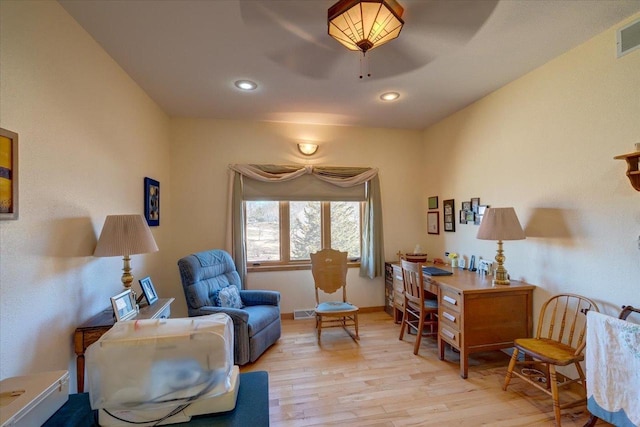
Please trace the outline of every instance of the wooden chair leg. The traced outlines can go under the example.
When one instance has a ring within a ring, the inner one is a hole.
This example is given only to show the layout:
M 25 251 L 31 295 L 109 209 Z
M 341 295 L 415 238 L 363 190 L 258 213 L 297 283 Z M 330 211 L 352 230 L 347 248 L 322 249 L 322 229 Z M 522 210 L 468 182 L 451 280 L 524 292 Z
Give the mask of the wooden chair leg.
M 406 310 L 406 308 L 403 312 L 403 313 L 401 321 L 401 329 L 400 333 L 399 340 L 402 340 L 405 332 L 408 319 L 408 314 Z
M 503 388 L 506 391 L 512 377 L 512 373 L 515 366 L 518 358 L 519 351 L 516 347 L 515 349 L 514 347 L 512 356 L 509 363 L 507 372 L 505 378 Z
M 594 415 L 591 415 L 589 419 L 585 425 L 582 427 L 593 427 L 595 426 L 597 421 L 598 421 L 598 417 Z
M 359 339 L 358 319 L 358 315 L 357 312 L 354 316 L 355 324 L 355 331 L 356 339 L 360 340 Z
M 561 427 L 561 414 L 558 389 L 556 373 L 555 366 L 553 365 L 548 365 L 549 374 L 551 385 L 553 404 L 554 411 L 556 424 L 557 427 Z
M 416 338 L 414 346 L 414 355 L 418 354 L 422 336 L 422 334 L 424 327 L 424 323 L 426 315 L 425 315 L 424 311 L 421 311 L 420 313 L 418 326 L 417 324 Z

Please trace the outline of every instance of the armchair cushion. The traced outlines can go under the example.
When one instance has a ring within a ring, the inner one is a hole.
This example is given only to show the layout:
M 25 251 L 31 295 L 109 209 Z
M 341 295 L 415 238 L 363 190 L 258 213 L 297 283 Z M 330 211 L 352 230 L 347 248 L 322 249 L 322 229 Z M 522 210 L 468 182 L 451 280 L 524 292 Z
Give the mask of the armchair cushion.
M 244 305 L 242 301 L 237 287 L 233 286 L 228 286 L 215 292 L 214 300 L 217 306 L 231 308 L 243 309 Z
M 179 260 L 178 264 L 189 316 L 198 316 L 221 312 L 227 314 L 232 318 L 234 326 L 234 363 L 240 365 L 255 361 L 264 351 L 278 340 L 281 334 L 280 309 L 280 293 L 275 291 L 259 290 L 241 290 L 241 282 L 233 261 L 228 253 L 222 250 L 210 250 L 189 255 Z M 234 293 L 238 291 L 243 308 L 223 307 L 216 300 L 221 299 L 220 294 Z

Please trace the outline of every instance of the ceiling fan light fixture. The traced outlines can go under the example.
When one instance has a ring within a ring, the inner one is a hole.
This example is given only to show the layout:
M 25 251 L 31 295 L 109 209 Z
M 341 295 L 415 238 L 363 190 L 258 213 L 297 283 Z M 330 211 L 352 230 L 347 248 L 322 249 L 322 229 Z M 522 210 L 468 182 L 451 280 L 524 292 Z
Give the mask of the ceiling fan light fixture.
M 380 99 L 384 101 L 392 101 L 397 100 L 400 96 L 401 95 L 397 92 L 386 92 L 380 95 Z
M 237 88 L 242 90 L 245 91 L 249 91 L 253 90 L 257 88 L 257 84 L 255 82 L 248 80 L 238 80 L 234 82 L 234 84 Z
M 396 0 L 341 0 L 328 9 L 328 34 L 348 49 L 365 53 L 394 39 L 399 35 L 404 23 L 402 16 L 404 9 Z

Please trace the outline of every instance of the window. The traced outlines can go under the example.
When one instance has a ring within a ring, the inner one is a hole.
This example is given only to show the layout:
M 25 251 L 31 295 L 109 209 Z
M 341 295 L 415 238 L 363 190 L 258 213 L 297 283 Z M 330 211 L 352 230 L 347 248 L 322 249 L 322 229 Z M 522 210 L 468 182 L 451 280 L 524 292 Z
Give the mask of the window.
M 316 201 L 245 201 L 247 263 L 249 267 L 269 265 L 278 266 L 309 264 L 310 254 L 324 247 L 328 247 L 347 252 L 350 261 L 358 261 L 361 255 L 361 223 L 363 202 L 341 201 L 324 202 Z

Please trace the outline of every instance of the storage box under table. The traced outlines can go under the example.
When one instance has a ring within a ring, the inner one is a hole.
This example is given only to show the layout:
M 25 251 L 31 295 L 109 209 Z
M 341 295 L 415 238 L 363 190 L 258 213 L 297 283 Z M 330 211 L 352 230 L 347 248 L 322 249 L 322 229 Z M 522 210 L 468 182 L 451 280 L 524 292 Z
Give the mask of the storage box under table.
M 12 377 L 0 381 L 0 427 L 27 427 L 40 426 L 67 402 L 69 394 L 69 375 L 67 370 L 61 370 L 24 376 Z

